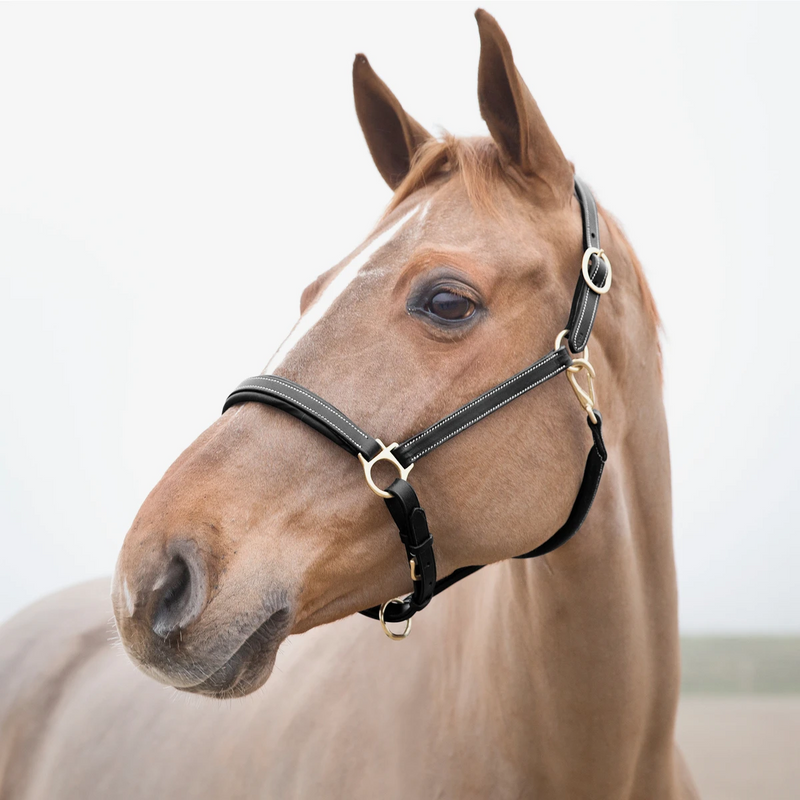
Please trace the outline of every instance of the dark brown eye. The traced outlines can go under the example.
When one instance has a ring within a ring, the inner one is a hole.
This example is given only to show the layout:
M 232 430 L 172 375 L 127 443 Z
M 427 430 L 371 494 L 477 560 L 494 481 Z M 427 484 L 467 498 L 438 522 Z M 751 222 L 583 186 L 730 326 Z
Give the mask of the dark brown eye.
M 438 291 L 430 300 L 427 306 L 426 310 L 437 317 L 448 321 L 463 320 L 469 318 L 475 312 L 475 304 L 469 299 L 463 296 L 447 291 Z

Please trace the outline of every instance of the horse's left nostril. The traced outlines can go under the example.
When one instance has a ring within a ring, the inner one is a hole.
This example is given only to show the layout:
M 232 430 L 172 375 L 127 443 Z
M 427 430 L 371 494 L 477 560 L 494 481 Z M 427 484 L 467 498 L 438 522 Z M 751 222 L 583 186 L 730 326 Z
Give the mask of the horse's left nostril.
M 192 556 L 175 555 L 167 566 L 164 573 L 154 588 L 157 595 L 151 623 L 152 630 L 158 636 L 164 638 L 185 628 L 199 616 L 205 603 L 204 575 L 200 570 L 200 566 Z

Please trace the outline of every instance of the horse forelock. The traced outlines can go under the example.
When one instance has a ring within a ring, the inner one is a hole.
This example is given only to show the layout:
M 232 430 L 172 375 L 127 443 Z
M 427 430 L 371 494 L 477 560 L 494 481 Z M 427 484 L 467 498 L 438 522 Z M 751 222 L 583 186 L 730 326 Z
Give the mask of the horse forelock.
M 415 153 L 408 173 L 396 190 L 386 212 L 390 213 L 415 192 L 436 181 L 458 173 L 462 178 L 468 198 L 474 206 L 494 215 L 498 214 L 496 202 L 498 184 L 506 183 L 510 185 L 511 181 L 503 165 L 500 152 L 494 141 L 489 137 L 460 138 L 446 132 L 442 139 L 432 139 L 422 144 Z

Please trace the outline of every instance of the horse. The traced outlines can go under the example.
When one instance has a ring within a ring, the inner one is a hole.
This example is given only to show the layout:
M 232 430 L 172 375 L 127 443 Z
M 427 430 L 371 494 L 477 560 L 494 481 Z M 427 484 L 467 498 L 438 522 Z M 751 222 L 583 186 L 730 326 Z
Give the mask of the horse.
M 589 433 L 566 378 L 554 378 L 420 460 L 410 480 L 424 498 L 440 576 L 470 565 L 490 565 L 437 596 L 419 616 L 410 637 L 398 645 L 357 612 L 407 592 L 414 577 L 386 508 L 366 489 L 360 467 L 331 442 L 280 410 L 249 401 L 230 408 L 179 456 L 144 502 L 124 541 L 112 581 L 112 605 L 123 656 L 108 644 L 108 581 L 91 582 L 47 598 L 13 618 L 0 631 L 0 798 L 206 798 L 695 798 L 697 792 L 673 737 L 679 689 L 679 655 L 667 429 L 663 404 L 658 314 L 640 264 L 613 216 L 600 206 L 598 219 L 605 252 L 614 266 L 614 283 L 595 319 L 592 358 L 606 423 L 608 466 L 581 532 L 557 550 L 531 561 L 511 558 L 541 544 L 565 520 L 579 486 Z M 493 17 L 479 9 L 478 103 L 490 137 L 434 137 L 408 113 L 362 54 L 354 60 L 355 107 L 371 156 L 394 196 L 374 230 L 351 254 L 304 289 L 299 321 L 262 373 L 298 382 L 389 441 L 418 431 L 546 353 L 564 321 L 581 261 L 581 213 L 574 192 L 574 167 L 565 157 L 515 65 L 509 42 Z

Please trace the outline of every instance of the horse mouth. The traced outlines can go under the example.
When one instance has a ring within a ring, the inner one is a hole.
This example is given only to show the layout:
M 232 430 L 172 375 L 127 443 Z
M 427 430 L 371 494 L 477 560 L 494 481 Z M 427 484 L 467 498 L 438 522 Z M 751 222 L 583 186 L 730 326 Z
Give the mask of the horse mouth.
M 288 608 L 283 608 L 271 615 L 251 634 L 242 643 L 224 664 L 196 685 L 176 687 L 183 691 L 199 694 L 217 699 L 228 699 L 246 696 L 262 686 L 271 674 L 279 647 L 290 629 L 291 615 Z

